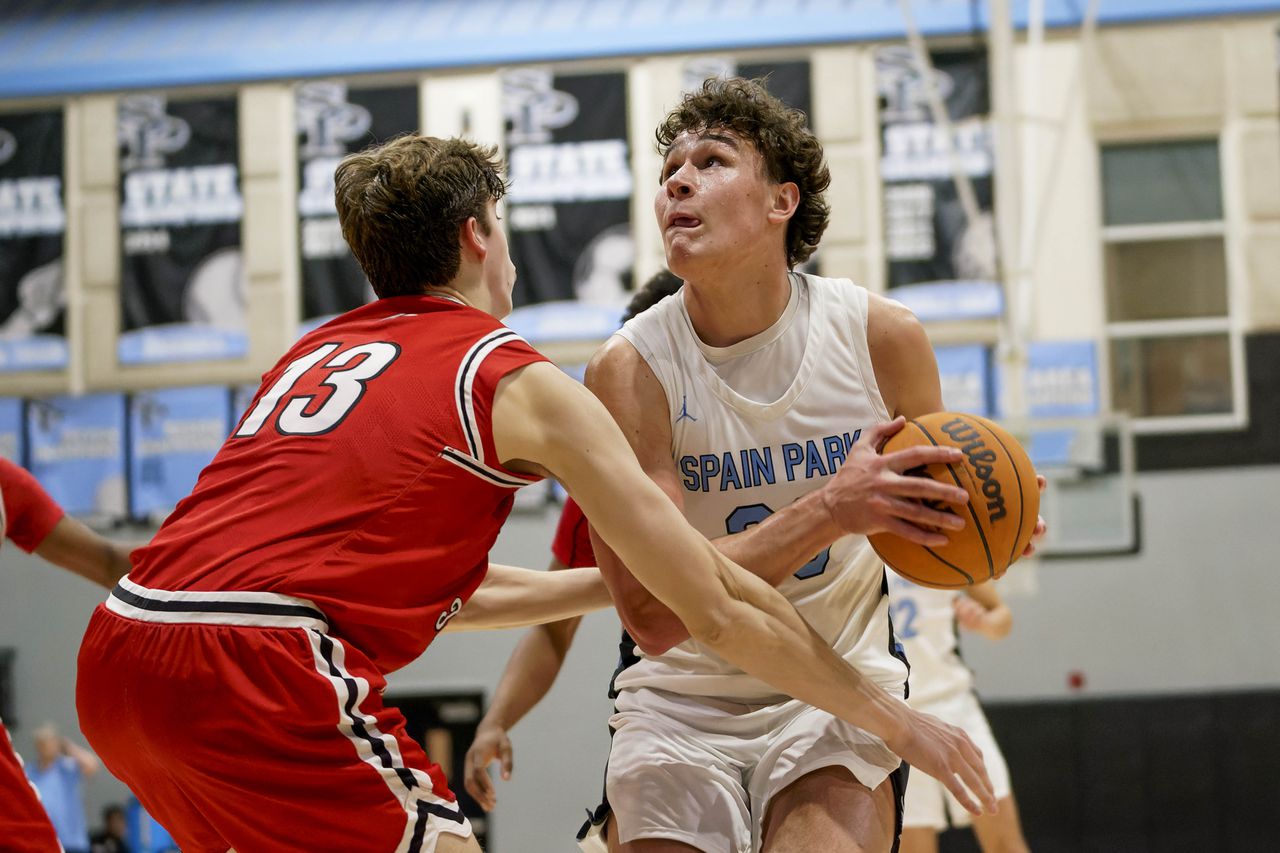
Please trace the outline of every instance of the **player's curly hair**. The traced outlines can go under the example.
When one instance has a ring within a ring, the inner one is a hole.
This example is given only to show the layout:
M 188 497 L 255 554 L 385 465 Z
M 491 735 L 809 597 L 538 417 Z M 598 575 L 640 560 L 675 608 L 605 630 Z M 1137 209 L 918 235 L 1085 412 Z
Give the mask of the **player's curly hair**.
M 764 78 L 750 80 L 735 78 L 708 78 L 699 90 L 688 93 L 656 129 L 657 150 L 664 158 L 677 137 L 685 131 L 697 133 L 716 128 L 724 129 L 753 144 L 761 153 L 768 177 L 775 182 L 795 182 L 801 191 L 798 207 L 788 224 L 786 245 L 788 265 L 792 267 L 807 260 L 816 248 L 828 224 L 830 208 L 823 196 L 831 183 L 821 144 L 807 127 L 805 113 L 788 107 L 766 90 Z
M 491 231 L 486 205 L 508 191 L 496 149 L 460 139 L 443 139 L 408 133 L 345 158 L 337 168 L 335 198 L 343 235 L 378 297 L 422 294 L 428 286 L 448 284 L 459 271 L 461 259 L 459 229 L 471 216 L 477 219 L 483 234 Z

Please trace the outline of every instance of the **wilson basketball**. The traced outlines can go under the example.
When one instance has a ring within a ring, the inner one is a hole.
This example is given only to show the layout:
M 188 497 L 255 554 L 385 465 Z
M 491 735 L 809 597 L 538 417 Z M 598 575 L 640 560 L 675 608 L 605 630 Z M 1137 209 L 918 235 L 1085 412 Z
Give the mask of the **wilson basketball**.
M 911 542 L 888 532 L 868 537 L 875 550 L 898 574 L 926 587 L 958 588 L 1000 577 L 1028 545 L 1038 520 L 1040 497 L 1033 465 L 1024 448 L 1004 429 L 981 416 L 943 411 L 907 421 L 902 430 L 890 438 L 883 449 L 885 454 L 921 444 L 956 447 L 964 453 L 963 460 L 952 464 L 923 466 L 905 473 L 928 477 L 966 489 L 971 499 L 965 507 L 930 503 L 935 510 L 963 513 L 967 525 L 960 531 L 944 531 L 950 540 L 947 545 L 933 548 Z

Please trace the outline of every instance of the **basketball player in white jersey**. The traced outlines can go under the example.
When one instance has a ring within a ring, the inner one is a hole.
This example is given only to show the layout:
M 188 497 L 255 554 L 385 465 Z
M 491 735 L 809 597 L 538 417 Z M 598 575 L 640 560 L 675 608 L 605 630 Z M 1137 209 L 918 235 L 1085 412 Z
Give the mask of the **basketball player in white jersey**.
M 966 588 L 962 591 L 924 588 L 890 572 L 890 600 L 895 628 L 911 663 L 909 704 L 916 709 L 936 716 L 963 729 L 980 749 L 999 804 L 997 813 L 972 818 L 973 831 L 984 853 L 1026 853 L 1027 849 L 1011 787 L 1008 769 L 973 689 L 973 674 L 959 657 L 958 626 L 997 641 L 1007 636 L 1012 628 L 1012 613 L 991 583 Z M 901 853 L 938 853 L 937 834 L 949 827 L 968 827 L 971 818 L 935 780 L 922 774 L 911 774 L 906 790 Z
M 844 280 L 798 274 L 792 270 L 813 252 L 826 225 L 828 175 L 820 145 L 804 125 L 803 114 L 788 110 L 753 81 L 710 80 L 673 110 L 656 134 L 664 158 L 655 205 L 670 270 L 687 282 L 683 290 L 629 323 L 602 348 L 588 368 L 586 382 L 612 412 L 648 474 L 721 551 L 782 591 L 811 625 L 862 676 L 874 715 L 854 726 L 785 696 L 693 641 L 678 619 L 643 589 L 598 537 L 593 546 L 623 622 L 644 654 L 619 671 L 607 787 L 623 849 L 637 853 L 698 850 L 708 853 L 888 851 L 896 845 L 903 761 L 940 779 L 967 809 L 981 811 L 952 768 L 974 746 L 955 729 L 902 703 L 908 670 L 890 624 L 884 568 L 863 535 L 885 529 L 930 546 L 961 525 L 950 513 L 936 512 L 912 498 L 961 503 L 965 496 L 907 475 L 899 455 L 879 456 L 876 450 L 909 417 L 942 409 L 935 359 L 922 327 L 905 308 Z

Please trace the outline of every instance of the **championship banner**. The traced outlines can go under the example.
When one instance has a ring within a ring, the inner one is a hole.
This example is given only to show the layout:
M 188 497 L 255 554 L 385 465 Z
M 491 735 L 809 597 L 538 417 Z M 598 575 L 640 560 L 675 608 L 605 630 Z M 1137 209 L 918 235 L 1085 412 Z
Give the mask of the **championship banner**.
M 140 392 L 132 396 L 129 407 L 129 491 L 130 513 L 132 517 L 157 519 L 166 515 L 191 492 L 201 471 L 213 458 L 227 437 L 232 397 L 225 386 L 199 386 Z
M 237 106 L 234 98 L 169 103 L 164 95 L 144 94 L 122 97 L 119 108 L 122 252 L 122 330 L 117 353 L 122 365 L 243 358 L 248 349 L 245 315 L 248 287 L 243 267 L 240 227 L 243 205 L 238 176 Z
M 880 168 L 883 187 L 888 287 L 924 284 L 967 287 L 961 303 L 972 305 L 975 301 L 974 289 L 999 292 L 993 209 L 994 135 L 989 116 L 988 62 L 984 53 L 972 50 L 931 53 L 933 72 L 928 80 L 921 74 L 911 50 L 904 46 L 880 48 L 876 55 L 882 149 Z M 952 124 L 952 153 L 948 152 L 946 136 L 933 120 L 928 105 L 929 84 L 937 88 Z M 980 214 L 969 222 L 955 184 L 956 163 L 972 184 Z M 999 296 L 982 300 L 999 310 Z
M 25 466 L 25 450 L 23 418 L 23 400 L 16 398 L 0 398 L 0 456 L 14 463 Z
M 125 516 L 125 399 L 123 394 L 104 393 L 77 397 L 63 396 L 29 401 L 26 414 L 29 445 L 29 469 L 54 499 L 71 515 L 114 521 Z
M 68 362 L 68 346 L 65 338 L 63 248 L 65 224 L 62 181 L 64 149 L 62 112 L 56 111 L 0 115 L 0 371 L 63 370 Z
M 335 190 L 334 171 L 344 156 L 403 133 L 420 129 L 419 94 L 416 85 L 368 89 L 351 89 L 342 81 L 313 81 L 297 86 L 295 104 L 298 139 L 299 187 L 298 205 L 302 288 L 302 334 L 338 315 L 374 300 L 375 294 L 342 236 L 334 199 Z
M 506 198 L 513 260 L 517 269 L 514 305 L 571 299 L 621 306 L 633 288 L 634 242 L 630 226 L 631 173 L 627 131 L 626 74 L 619 72 L 560 76 L 544 69 L 526 68 L 503 74 L 503 105 L 511 189 Z

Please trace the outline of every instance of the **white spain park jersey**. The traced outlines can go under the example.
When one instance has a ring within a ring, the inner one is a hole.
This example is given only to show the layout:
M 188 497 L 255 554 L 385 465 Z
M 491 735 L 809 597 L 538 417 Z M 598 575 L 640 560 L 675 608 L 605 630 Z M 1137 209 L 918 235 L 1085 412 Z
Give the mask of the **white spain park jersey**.
M 792 273 L 792 297 L 781 318 L 769 330 L 725 349 L 712 349 L 696 337 L 680 292 L 628 322 L 618 333 L 635 347 L 658 377 L 666 394 L 673 433 L 672 455 L 683 484 L 686 516 L 693 526 L 710 539 L 741 531 L 824 484 L 839 468 L 862 431 L 890 418 L 874 378 L 867 342 L 867 291 L 847 280 Z M 811 626 L 848 662 L 883 688 L 901 697 L 908 672 L 891 630 L 884 566 L 863 535 L 846 535 L 778 586 Z M 660 656 L 645 656 L 618 674 L 614 686 L 620 690 L 649 687 L 681 694 L 753 703 L 781 700 L 777 691 L 690 640 Z

